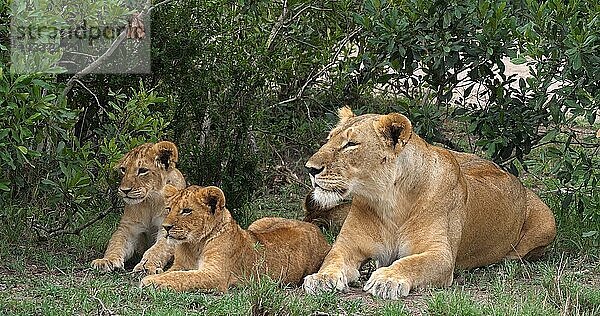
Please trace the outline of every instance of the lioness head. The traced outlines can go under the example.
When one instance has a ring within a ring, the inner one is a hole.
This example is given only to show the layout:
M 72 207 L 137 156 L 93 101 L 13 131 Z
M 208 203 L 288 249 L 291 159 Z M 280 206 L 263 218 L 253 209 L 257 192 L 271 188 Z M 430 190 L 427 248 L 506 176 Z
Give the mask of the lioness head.
M 376 194 L 381 192 L 381 187 L 387 187 L 396 177 L 397 171 L 395 167 L 399 156 L 412 136 L 412 126 L 409 120 L 403 115 L 396 113 L 385 115 L 378 115 L 374 114 L 355 116 L 347 106 L 338 110 L 339 122 L 329 134 L 327 143 L 322 146 L 308 161 L 305 165 L 309 173 L 314 190 L 313 195 L 315 201 L 326 207 L 332 207 L 356 193 L 366 193 L 373 190 Z
M 212 186 L 206 187 L 190 186 L 182 190 L 179 190 L 168 183 L 164 189 L 164 193 L 168 214 L 163 222 L 163 227 L 167 234 L 167 238 L 172 241 L 178 241 L 197 242 L 206 239 L 209 235 L 218 231 L 219 226 L 223 224 L 225 208 L 225 197 L 223 192 L 219 188 Z
M 166 183 L 167 173 L 175 168 L 175 165 L 178 160 L 178 150 L 173 142 L 162 141 L 155 144 L 147 143 L 136 147 L 126 154 L 121 160 L 117 166 L 122 175 L 122 180 L 118 191 L 120 195 L 127 204 L 136 204 L 142 202 L 149 196 L 158 195 Z

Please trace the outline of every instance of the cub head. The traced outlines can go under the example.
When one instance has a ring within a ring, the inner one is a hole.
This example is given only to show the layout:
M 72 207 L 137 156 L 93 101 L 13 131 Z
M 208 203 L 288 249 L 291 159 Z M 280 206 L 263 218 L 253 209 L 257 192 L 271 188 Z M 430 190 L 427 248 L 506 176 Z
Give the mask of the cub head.
M 397 159 L 412 136 L 412 126 L 410 121 L 403 115 L 396 113 L 385 115 L 370 114 L 358 116 L 354 115 L 347 106 L 338 110 L 339 120 L 337 125 L 329 134 L 327 142 L 309 159 L 305 166 L 309 173 L 314 190 L 313 195 L 314 200 L 326 208 L 332 207 L 355 194 L 367 194 L 387 189 L 389 184 L 395 180 Z
M 155 144 L 147 143 L 136 147 L 129 152 L 122 158 L 117 166 L 122 175 L 122 180 L 118 190 L 119 194 L 127 204 L 136 204 L 141 202 L 150 196 L 159 196 L 162 189 L 166 182 L 168 172 L 174 169 L 175 165 L 178 160 L 178 151 L 176 146 L 172 142 L 162 141 Z
M 212 234 L 217 232 L 219 227 L 223 224 L 228 213 L 225 208 L 225 197 L 223 192 L 219 188 L 212 186 L 207 187 L 193 186 L 180 190 L 167 183 L 163 192 L 166 199 L 166 203 L 168 214 L 163 222 L 163 227 L 167 234 L 167 238 L 171 241 L 199 242 L 204 240 Z

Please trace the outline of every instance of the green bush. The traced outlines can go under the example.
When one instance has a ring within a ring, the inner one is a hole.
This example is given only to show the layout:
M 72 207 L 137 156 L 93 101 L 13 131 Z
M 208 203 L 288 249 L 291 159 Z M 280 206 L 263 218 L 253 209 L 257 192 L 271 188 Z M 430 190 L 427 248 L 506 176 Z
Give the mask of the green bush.
M 67 232 L 79 233 L 77 226 L 96 215 L 100 210 L 116 205 L 114 189 L 118 180 L 112 167 L 122 154 L 134 146 L 149 141 L 153 141 L 163 137 L 168 120 L 151 112 L 150 106 L 166 101 L 141 87 L 128 97 L 121 93 L 108 93 L 112 99 L 103 113 L 94 117 L 103 123 L 94 132 L 93 137 L 79 138 L 74 136 L 85 115 L 81 110 L 68 107 L 65 99 L 60 97 L 62 86 L 55 83 L 52 77 L 36 74 L 16 76 L 1 66 L 0 71 L 0 146 L 0 168 L 5 171 L 0 177 L 1 206 L 34 207 L 40 211 L 30 220 L 43 236 Z
M 408 0 L 404 1 L 366 0 L 353 19 L 364 29 L 355 39 L 359 55 L 348 62 L 358 83 L 406 97 L 391 108 L 405 113 L 413 120 L 418 132 L 428 140 L 459 150 L 475 152 L 487 156 L 515 174 L 539 163 L 543 160 L 530 153 L 537 148 L 546 148 L 544 163 L 552 167 L 548 177 L 558 180 L 543 183 L 561 195 L 565 211 L 574 202 L 582 216 L 598 219 L 600 192 L 597 185 L 600 178 L 599 142 L 594 136 L 600 101 L 600 87 L 597 83 L 600 76 L 600 13 L 598 1 L 499 1 L 495 0 L 467 1 Z M 506 59 L 518 64 L 527 63 L 531 77 L 521 78 L 506 74 Z

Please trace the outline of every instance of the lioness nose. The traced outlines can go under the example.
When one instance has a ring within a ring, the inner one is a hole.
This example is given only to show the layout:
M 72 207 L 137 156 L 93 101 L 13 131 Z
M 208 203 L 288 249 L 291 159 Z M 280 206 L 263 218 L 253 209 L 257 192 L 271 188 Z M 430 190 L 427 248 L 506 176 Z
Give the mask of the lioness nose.
M 320 173 L 324 170 L 324 167 L 317 168 L 317 167 L 312 166 L 308 164 L 307 163 L 305 167 L 310 175 L 315 176 Z
M 124 188 L 122 187 L 118 189 L 122 192 L 122 193 L 126 195 L 132 191 L 132 188 Z
M 167 224 L 163 224 L 162 226 L 168 234 L 169 230 L 173 227 L 173 225 Z

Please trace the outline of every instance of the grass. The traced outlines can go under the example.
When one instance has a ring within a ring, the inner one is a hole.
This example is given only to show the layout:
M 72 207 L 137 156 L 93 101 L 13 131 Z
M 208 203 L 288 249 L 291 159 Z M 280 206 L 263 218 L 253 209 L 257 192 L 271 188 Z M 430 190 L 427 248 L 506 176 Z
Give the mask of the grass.
M 27 232 L 28 211 L 5 210 L 4 219 L 16 225 L 0 232 L 0 314 L 21 315 L 68 315 L 75 314 L 124 315 L 182 315 L 194 313 L 205 315 L 600 315 L 600 282 L 599 251 L 596 240 L 582 237 L 582 233 L 597 228 L 597 224 L 583 222 L 567 212 L 558 212 L 559 236 L 544 259 L 536 262 L 508 261 L 472 270 L 455 272 L 455 283 L 449 288 L 420 289 L 400 301 L 385 301 L 368 296 L 358 288 L 353 288 L 347 293 L 326 293 L 319 295 L 306 295 L 298 288 L 284 288 L 267 279 L 254 280 L 220 295 L 200 292 L 182 293 L 138 288 L 139 275 L 126 272 L 102 274 L 90 269 L 89 262 L 101 254 L 119 215 L 113 214 L 79 236 L 66 236 L 43 242 L 36 242 L 33 234 Z M 301 201 L 302 189 L 291 186 L 277 193 L 258 198 L 240 212 L 246 216 L 245 225 L 255 219 L 268 215 L 273 216 L 302 217 L 298 204 L 285 201 Z M 548 199 L 553 209 L 560 207 Z

